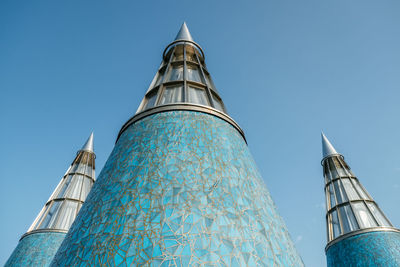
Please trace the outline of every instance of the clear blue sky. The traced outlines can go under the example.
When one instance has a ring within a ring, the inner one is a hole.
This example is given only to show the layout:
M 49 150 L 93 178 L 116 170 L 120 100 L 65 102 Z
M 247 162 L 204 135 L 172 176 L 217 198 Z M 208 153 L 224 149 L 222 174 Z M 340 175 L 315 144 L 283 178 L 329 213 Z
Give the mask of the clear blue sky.
M 0 1 L 0 88 L 1 140 L 0 197 L 1 203 L 0 264 L 4 263 L 50 195 L 90 132 L 94 130 L 98 174 L 112 149 L 120 127 L 136 110 L 160 62 L 163 49 L 175 36 L 182 22 L 186 20 L 193 37 L 205 49 L 207 65 L 231 115 L 245 131 L 249 145 L 266 183 L 306 265 L 313 267 L 325 266 L 324 248 L 326 239 L 320 132 L 324 131 L 339 152 L 343 153 L 354 172 L 379 204 L 395 226 L 400 227 L 400 145 L 398 141 L 400 134 L 400 1 L 341 0 L 333 1 L 239 1 L 178 1 Z

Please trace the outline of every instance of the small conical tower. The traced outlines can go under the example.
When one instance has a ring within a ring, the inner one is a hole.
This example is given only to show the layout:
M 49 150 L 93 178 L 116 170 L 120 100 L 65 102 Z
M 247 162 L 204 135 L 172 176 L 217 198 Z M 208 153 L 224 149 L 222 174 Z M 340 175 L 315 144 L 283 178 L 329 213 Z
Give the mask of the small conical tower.
M 278 214 L 246 144 L 243 131 L 227 114 L 221 99 L 213 83 L 205 64 L 204 54 L 200 46 L 194 41 L 184 23 L 175 40 L 165 48 L 161 65 L 136 114 L 122 127 L 113 150 L 98 178 L 89 197 L 52 262 L 52 266 L 203 266 L 207 265 L 226 266 L 304 266 L 290 238 L 282 218 Z
M 328 267 L 341 266 L 400 266 L 400 231 L 392 226 L 390 222 L 350 169 L 342 155 L 338 153 L 323 133 L 322 136 L 322 146 L 323 156 L 322 163 L 325 180 L 325 188 L 327 212 L 326 218 L 327 224 L 328 243 L 326 247 L 327 262 Z
M 75 219 L 91 188 L 95 180 L 95 156 L 93 148 L 93 133 L 92 133 L 72 163 L 49 199 L 29 229 L 21 238 L 17 246 L 8 260 L 5 266 L 48 266 L 53 258 L 70 227 Z

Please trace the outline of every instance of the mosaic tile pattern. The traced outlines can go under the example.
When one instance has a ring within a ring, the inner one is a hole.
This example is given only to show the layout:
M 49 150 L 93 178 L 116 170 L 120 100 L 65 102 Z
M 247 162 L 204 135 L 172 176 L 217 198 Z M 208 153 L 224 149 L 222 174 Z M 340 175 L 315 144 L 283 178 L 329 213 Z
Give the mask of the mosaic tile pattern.
M 5 265 L 5 267 L 9 267 L 13 266 L 17 267 L 24 266 L 32 266 L 36 267 L 39 266 L 44 267 L 50 265 L 51 261 L 56 253 L 66 234 L 58 232 L 46 232 L 44 233 L 34 233 L 26 236 L 20 241 Z
M 225 121 L 211 115 L 188 111 L 170 111 L 149 116 L 131 125 L 121 136 L 92 189 L 76 220 L 72 226 L 54 259 L 51 266 L 100 266 L 189 266 L 304 266 L 296 250 L 255 165 L 247 146 L 238 131 Z
M 394 232 L 382 232 L 370 232 L 349 237 L 331 246 L 327 252 L 327 266 L 330 267 L 344 266 L 365 267 L 371 266 L 394 267 L 400 266 L 400 233 Z

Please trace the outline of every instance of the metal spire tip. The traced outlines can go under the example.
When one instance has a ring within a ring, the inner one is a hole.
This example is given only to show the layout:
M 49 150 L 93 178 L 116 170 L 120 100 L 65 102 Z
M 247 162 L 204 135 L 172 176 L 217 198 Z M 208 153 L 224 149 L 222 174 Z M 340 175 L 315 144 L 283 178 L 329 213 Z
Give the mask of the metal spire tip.
M 321 132 L 322 142 L 322 150 L 323 158 L 333 155 L 337 155 L 340 153 L 338 153 L 330 142 L 324 134 L 325 133 Z
M 175 41 L 180 40 L 185 40 L 194 42 L 194 41 L 190 33 L 186 24 L 186 22 L 184 22 L 181 27 L 175 39 Z
M 84 145 L 83 146 L 81 150 L 82 150 L 94 153 L 93 136 L 93 131 L 91 134 Z

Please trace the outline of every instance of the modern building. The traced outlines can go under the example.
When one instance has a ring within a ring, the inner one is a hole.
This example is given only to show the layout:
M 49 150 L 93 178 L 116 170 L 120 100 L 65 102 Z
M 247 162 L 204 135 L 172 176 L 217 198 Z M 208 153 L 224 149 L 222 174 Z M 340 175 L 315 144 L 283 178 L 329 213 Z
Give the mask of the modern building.
M 90 194 L 52 262 L 52 266 L 132 266 L 181 266 L 196 265 L 239 266 L 304 266 L 296 250 L 285 226 L 263 182 L 247 146 L 245 136 L 241 128 L 228 114 L 206 66 L 204 53 L 201 47 L 194 41 L 184 23 L 175 39 L 164 49 L 160 67 L 135 115 L 122 126 L 113 149 Z
M 322 135 L 322 144 L 323 156 L 322 163 L 325 182 L 325 187 L 327 214 L 326 214 L 328 242 L 326 249 L 327 263 L 328 267 L 341 266 L 400 266 L 400 231 L 392 226 L 390 222 L 353 173 L 341 154 L 338 153 L 323 133 Z
M 75 219 L 95 180 L 95 156 L 93 148 L 93 132 L 79 152 L 51 196 L 29 229 L 21 238 L 17 246 L 4 266 L 49 266 L 52 260 L 70 227 Z

